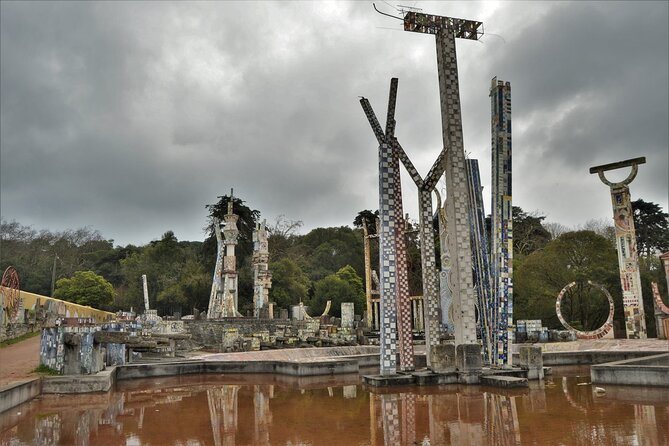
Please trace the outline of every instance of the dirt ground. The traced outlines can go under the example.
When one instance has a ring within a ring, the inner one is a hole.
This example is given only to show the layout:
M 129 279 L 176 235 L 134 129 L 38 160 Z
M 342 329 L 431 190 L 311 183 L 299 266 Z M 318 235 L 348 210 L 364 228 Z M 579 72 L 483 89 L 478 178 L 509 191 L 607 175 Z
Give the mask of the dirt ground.
M 34 377 L 39 376 L 31 372 L 39 365 L 40 336 L 35 336 L 24 341 L 8 346 L 0 348 L 0 386 L 2 386 Z

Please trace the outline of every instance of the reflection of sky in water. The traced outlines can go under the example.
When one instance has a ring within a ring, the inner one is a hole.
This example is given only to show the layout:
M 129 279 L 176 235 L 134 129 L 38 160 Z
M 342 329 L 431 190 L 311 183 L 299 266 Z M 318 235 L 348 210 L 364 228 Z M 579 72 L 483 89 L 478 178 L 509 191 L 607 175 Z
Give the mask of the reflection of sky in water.
M 543 445 L 547 444 L 592 445 L 626 444 L 669 445 L 669 434 L 663 426 L 669 425 L 669 389 L 608 386 L 605 395 L 594 394 L 587 368 L 562 368 L 543 383 L 533 383 L 530 389 L 506 390 L 478 387 L 439 386 L 395 388 L 369 391 L 359 384 L 359 376 L 296 378 L 266 375 L 226 376 L 202 375 L 119 382 L 116 392 L 106 394 L 72 395 L 46 395 L 0 415 L 0 444 L 16 446 L 37 444 L 52 445 L 175 445 L 183 446 L 278 445 L 466 445 Z

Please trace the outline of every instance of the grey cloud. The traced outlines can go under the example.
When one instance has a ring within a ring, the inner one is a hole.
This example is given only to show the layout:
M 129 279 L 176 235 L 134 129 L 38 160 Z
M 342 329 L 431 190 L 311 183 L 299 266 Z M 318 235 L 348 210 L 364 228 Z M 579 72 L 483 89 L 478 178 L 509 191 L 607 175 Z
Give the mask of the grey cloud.
M 213 3 L 1 3 L 1 31 L 2 217 L 54 229 L 91 225 L 119 243 L 144 243 L 172 228 L 180 239 L 202 239 L 206 205 L 233 187 L 238 195 L 270 221 L 279 214 L 305 221 L 304 231 L 317 226 L 350 224 L 357 211 L 377 206 L 376 143 L 358 103 L 359 94 L 368 97 L 383 124 L 390 77 L 400 77 L 396 133 L 423 175 L 442 147 L 434 37 L 402 32 L 401 23 L 375 14 L 369 3 Z M 588 166 L 644 154 L 650 159 L 633 185 L 633 195 L 667 206 L 667 4 L 658 3 L 503 3 L 496 7 L 483 3 L 419 3 L 426 12 L 483 19 L 490 34 L 481 42 L 458 42 L 466 151 L 480 160 L 484 185 L 490 180 L 489 82 L 493 75 L 512 82 L 514 123 L 514 201 L 528 210 L 541 209 L 553 220 L 572 225 L 610 214 L 605 187 L 587 173 Z M 404 206 L 415 215 L 415 192 L 407 181 Z M 570 103 L 569 113 L 555 114 Z

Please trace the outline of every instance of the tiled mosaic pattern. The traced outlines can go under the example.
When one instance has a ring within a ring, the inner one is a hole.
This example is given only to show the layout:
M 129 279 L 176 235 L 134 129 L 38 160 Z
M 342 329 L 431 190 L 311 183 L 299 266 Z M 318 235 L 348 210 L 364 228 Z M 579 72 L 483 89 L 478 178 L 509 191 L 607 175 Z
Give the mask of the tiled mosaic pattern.
M 434 190 L 437 200 L 437 211 L 439 226 L 439 234 L 440 252 L 441 270 L 439 274 L 439 295 L 441 311 L 441 322 L 444 329 L 448 333 L 453 334 L 455 329 L 453 324 L 452 309 L 452 290 L 450 274 L 452 267 L 451 257 L 449 249 L 448 236 L 448 223 L 446 219 L 445 208 L 442 204 L 441 197 L 437 189 Z
M 613 210 L 615 233 L 619 264 L 621 285 L 623 293 L 623 305 L 626 322 L 625 326 L 628 339 L 646 339 L 647 335 L 639 270 L 633 214 L 628 184 L 635 178 L 638 168 L 637 164 L 633 164 L 631 173 L 626 179 L 618 183 L 611 183 L 605 177 L 603 169 L 598 171 L 599 179 L 610 187 Z
M 445 150 L 442 150 L 425 180 L 420 175 L 417 171 L 401 145 L 396 141 L 395 150 L 418 189 L 419 201 L 419 229 L 421 244 L 421 259 L 423 286 L 425 336 L 427 346 L 439 344 L 442 332 L 441 327 L 439 285 L 436 267 L 436 255 L 434 243 L 434 235 L 432 223 L 432 217 L 433 213 L 431 192 L 443 173 L 443 167 L 442 163 Z M 426 348 L 428 366 L 430 363 L 430 349 Z
M 401 419 L 399 411 L 400 407 L 399 394 L 384 394 L 380 396 L 381 400 L 381 406 L 383 429 L 384 445 L 398 445 L 403 444 L 401 440 L 401 430 L 400 425 Z
M 588 281 L 588 284 L 593 287 L 600 289 L 608 299 L 609 305 L 609 313 L 605 322 L 602 326 L 595 330 L 589 331 L 582 331 L 574 329 L 564 318 L 561 312 L 561 303 L 567 291 L 576 285 L 576 282 L 571 282 L 562 289 L 558 295 L 556 302 L 556 313 L 561 324 L 567 329 L 576 333 L 577 338 L 586 340 L 599 339 L 607 336 L 608 333 L 613 329 L 614 303 L 610 293 L 601 285 Z
M 402 217 L 401 188 L 399 173 L 399 158 L 395 147 L 394 130 L 395 124 L 394 115 L 398 80 L 394 77 L 391 81 L 386 129 L 384 133 L 367 99 L 362 98 L 360 102 L 379 144 L 379 217 L 380 285 L 381 315 L 380 326 L 381 374 L 394 374 L 397 370 L 396 354 L 400 353 L 400 369 L 405 370 L 414 369 L 413 349 L 411 325 L 411 306 L 409 300 L 404 233 L 404 221 Z
M 474 280 L 477 299 L 478 317 L 477 326 L 482 343 L 483 362 L 490 364 L 491 360 L 492 344 L 492 332 L 496 329 L 489 324 L 492 319 L 491 314 L 495 309 L 492 305 L 491 297 L 490 282 L 489 246 L 485 226 L 485 215 L 483 203 L 478 161 L 474 159 L 466 159 L 467 166 L 470 202 L 470 209 L 472 252 L 472 260 L 474 267 Z
M 446 203 L 446 215 L 448 223 L 448 240 L 452 263 L 451 273 L 453 298 L 453 316 L 455 328 L 455 344 L 477 344 L 474 296 L 472 273 L 470 235 L 469 230 L 468 193 L 464 155 L 456 49 L 454 30 L 447 27 L 436 33 L 437 60 L 442 118 L 443 143 L 447 150 L 444 160 L 447 192 Z
M 511 88 L 509 82 L 499 81 L 493 77 L 490 90 L 491 104 L 492 166 L 492 189 L 491 226 L 492 230 L 491 241 L 491 269 L 492 297 L 489 309 L 493 309 L 491 316 L 494 329 L 493 338 L 494 348 L 492 362 L 498 364 L 510 364 L 512 357 L 509 353 L 513 339 L 513 303 L 512 270 L 513 247 L 512 232 L 512 148 L 511 125 Z

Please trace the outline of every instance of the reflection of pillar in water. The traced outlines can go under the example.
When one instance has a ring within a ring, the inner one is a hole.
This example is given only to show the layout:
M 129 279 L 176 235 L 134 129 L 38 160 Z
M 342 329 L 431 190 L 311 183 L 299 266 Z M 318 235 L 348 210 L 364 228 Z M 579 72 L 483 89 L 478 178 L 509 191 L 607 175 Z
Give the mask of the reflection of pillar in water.
M 530 384 L 529 395 L 529 403 L 532 413 L 545 413 L 547 410 L 547 406 L 545 388 L 545 383 L 542 381 Z
M 399 398 L 397 394 L 385 394 L 381 396 L 381 409 L 383 425 L 384 441 L 384 445 L 397 445 L 401 444 L 400 420 L 399 409 Z
M 503 446 L 520 444 L 520 435 L 515 397 L 508 397 L 501 395 L 488 392 L 484 393 L 485 403 L 485 415 L 484 417 L 487 434 L 486 442 L 490 444 L 494 444 Z
M 59 414 L 54 414 L 43 417 L 37 418 L 35 422 L 35 427 L 34 438 L 35 444 L 60 444 L 60 431 L 62 423 Z
M 254 440 L 253 444 L 258 445 L 269 445 L 269 426 L 271 425 L 272 419 L 269 404 L 269 396 L 265 391 L 266 386 L 256 385 L 254 387 Z
M 484 397 L 477 391 L 465 389 L 456 395 L 458 415 L 457 418 L 449 424 L 451 436 L 450 440 L 452 444 L 484 444 L 483 439 L 483 430 L 481 421 L 484 413 Z
M 237 397 L 240 386 L 231 385 L 227 385 L 219 388 L 207 389 L 207 396 L 213 437 L 215 446 L 232 445 L 236 444 L 237 418 Z M 221 420 L 223 424 L 223 443 L 221 440 Z
M 649 405 L 634 405 L 635 421 L 638 444 L 641 446 L 652 446 L 659 445 L 658 430 L 655 413 L 655 406 Z
M 415 398 L 415 394 L 411 393 L 401 393 L 402 421 L 402 444 L 412 445 L 416 443 L 416 433 Z
M 429 434 L 430 444 L 447 444 L 451 443 L 447 439 L 449 435 L 449 429 L 450 425 L 449 420 L 457 419 L 457 393 L 438 395 L 428 395 L 428 402 L 429 424 Z
M 357 396 L 357 386 L 355 385 L 351 385 L 347 386 L 343 386 L 343 395 L 344 399 L 355 399 Z

